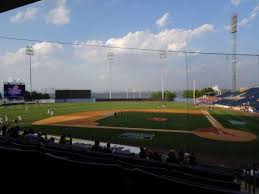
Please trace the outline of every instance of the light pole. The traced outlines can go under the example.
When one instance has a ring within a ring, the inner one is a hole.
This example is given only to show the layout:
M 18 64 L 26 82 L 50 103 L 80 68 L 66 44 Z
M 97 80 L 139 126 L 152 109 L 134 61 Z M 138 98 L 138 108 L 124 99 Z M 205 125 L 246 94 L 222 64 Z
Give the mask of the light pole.
M 237 22 L 238 24 L 237 20 L 238 16 L 235 12 L 235 15 L 234 13 L 231 19 L 231 32 L 233 36 L 232 39 L 233 37 L 232 44 L 232 55 L 233 53 L 232 58 L 232 91 L 236 91 L 237 89 L 237 59 L 236 55 L 237 47 L 237 26 L 238 28 Z
M 196 104 L 196 82 L 197 81 L 193 80 L 193 103 Z
M 111 68 L 113 67 L 111 67 L 114 54 L 112 52 L 108 52 L 107 57 L 108 62 L 109 60 L 109 74 L 110 88 L 110 93 L 109 91 L 110 95 L 110 99 L 112 99 L 112 69 Z
M 34 52 L 33 47 L 29 46 L 26 46 L 26 55 L 30 56 L 29 57 L 29 61 L 30 71 L 30 91 L 32 94 L 32 77 L 31 62 L 31 58 L 34 54 Z
M 165 61 L 167 57 L 167 55 L 166 51 L 162 51 L 160 54 L 160 58 L 162 61 L 162 82 L 161 80 L 162 84 L 161 82 L 162 86 L 162 100 L 164 100 L 164 73 L 165 65 Z

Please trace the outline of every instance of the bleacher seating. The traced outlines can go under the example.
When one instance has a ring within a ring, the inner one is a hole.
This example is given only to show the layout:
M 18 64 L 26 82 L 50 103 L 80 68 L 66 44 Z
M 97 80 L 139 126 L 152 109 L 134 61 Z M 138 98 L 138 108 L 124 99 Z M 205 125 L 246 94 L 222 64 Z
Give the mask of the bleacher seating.
M 229 106 L 242 106 L 242 104 L 250 102 L 249 103 L 249 105 L 253 107 L 257 110 L 259 110 L 259 100 L 258 102 L 259 96 L 259 87 L 253 87 L 255 88 L 250 88 L 242 92 L 227 92 L 220 95 L 218 97 L 220 100 L 215 103 L 216 104 L 224 105 Z
M 19 139 L 13 139 L 4 137 L 0 137 L 0 166 L 6 170 L 1 172 L 1 177 L 5 179 L 0 181 L 2 186 L 14 179 L 23 184 L 29 183 L 41 186 L 70 187 L 87 190 L 92 189 L 96 190 L 101 190 L 124 193 L 130 193 L 140 191 L 139 189 L 147 191 L 159 191 L 169 189 L 174 193 L 179 193 L 206 194 L 210 193 L 221 194 L 225 193 L 228 194 L 240 193 L 240 185 L 234 182 L 234 170 L 197 165 L 195 166 L 165 163 L 116 154 L 108 153 L 96 152 L 75 146 L 54 144 L 46 144 L 42 143 L 34 144 L 29 144 Z

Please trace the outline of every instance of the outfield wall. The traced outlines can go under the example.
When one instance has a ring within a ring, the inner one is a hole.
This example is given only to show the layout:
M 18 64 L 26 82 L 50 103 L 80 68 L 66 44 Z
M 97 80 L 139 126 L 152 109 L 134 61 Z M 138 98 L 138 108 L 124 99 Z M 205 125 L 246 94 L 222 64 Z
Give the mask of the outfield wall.
M 86 102 L 94 102 L 97 100 L 93 99 L 55 99 L 55 103 L 71 103 Z
M 133 98 L 135 99 L 131 98 L 127 99 L 128 98 L 115 98 L 109 99 L 111 98 L 107 98 L 103 99 L 96 99 L 96 102 L 109 102 L 124 101 L 130 101 L 128 102 L 137 101 L 156 101 L 158 100 L 154 100 L 145 98 Z

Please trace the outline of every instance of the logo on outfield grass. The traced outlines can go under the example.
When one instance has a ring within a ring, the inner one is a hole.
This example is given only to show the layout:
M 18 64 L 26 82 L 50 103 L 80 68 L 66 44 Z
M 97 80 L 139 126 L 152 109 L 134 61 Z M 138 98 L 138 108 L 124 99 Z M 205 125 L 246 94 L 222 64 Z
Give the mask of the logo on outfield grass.
M 140 140 L 152 140 L 154 138 L 155 134 L 138 133 L 124 133 L 120 135 L 119 134 L 119 138 L 125 139 Z
M 151 118 L 146 118 L 146 120 L 151 121 L 160 122 L 164 122 L 168 121 L 168 118 L 158 117 L 149 117 Z

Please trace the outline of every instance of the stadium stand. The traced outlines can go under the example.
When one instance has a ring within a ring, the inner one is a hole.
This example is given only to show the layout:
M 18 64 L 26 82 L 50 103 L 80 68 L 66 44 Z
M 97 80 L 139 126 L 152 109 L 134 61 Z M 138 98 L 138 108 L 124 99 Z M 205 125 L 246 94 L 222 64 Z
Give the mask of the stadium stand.
M 253 87 L 255 88 L 250 88 L 242 92 L 227 92 L 223 94 L 218 96 L 219 100 L 213 104 L 218 104 L 228 106 L 237 107 L 241 107 L 241 110 L 243 106 L 247 105 L 256 109 L 257 110 L 259 110 L 259 87 Z
M 224 193 L 229 194 L 240 193 L 240 184 L 235 181 L 238 171 L 231 169 L 201 165 L 194 165 L 173 163 L 142 159 L 137 156 L 129 155 L 128 156 L 112 153 L 105 153 L 102 151 L 96 151 L 68 144 L 63 145 L 44 141 L 33 143 L 24 138 L 12 138 L 2 136 L 0 139 L 0 157 L 1 155 L 0 165 L 9 171 L 1 172 L 3 179 L 0 183 L 11 182 L 15 173 L 15 179 L 24 184 L 29 181 L 32 184 L 38 185 L 44 183 L 44 185 L 61 186 L 67 185 L 81 189 L 94 189 L 95 191 L 104 189 L 107 191 L 129 193 L 140 191 L 139 189 L 147 191 L 162 190 L 170 189 L 176 193 L 212 193 L 219 194 Z M 57 180 L 63 184 L 58 185 Z

